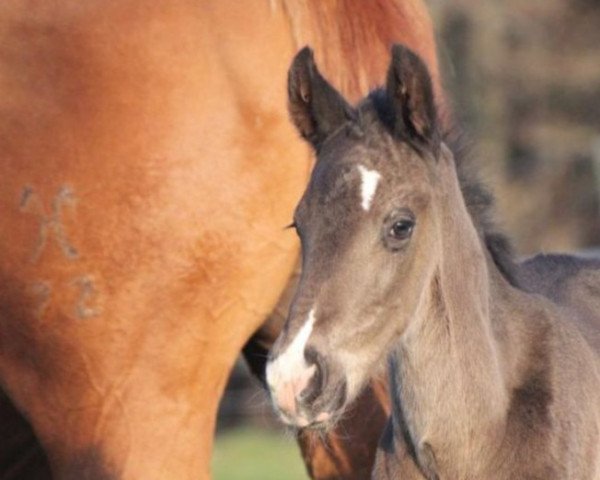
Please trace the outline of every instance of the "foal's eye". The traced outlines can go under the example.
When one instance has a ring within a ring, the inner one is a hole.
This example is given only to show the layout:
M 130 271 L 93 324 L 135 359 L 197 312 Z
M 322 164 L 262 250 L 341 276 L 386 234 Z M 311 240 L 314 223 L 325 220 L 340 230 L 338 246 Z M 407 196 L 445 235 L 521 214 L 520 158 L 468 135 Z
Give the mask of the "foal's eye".
M 384 222 L 383 238 L 383 242 L 386 248 L 393 252 L 401 251 L 407 246 L 411 237 L 416 224 L 415 218 L 411 211 L 407 209 L 401 209 L 403 210 L 394 212 L 388 216 Z
M 404 240 L 410 237 L 414 228 L 415 223 L 414 220 L 408 219 L 403 219 L 395 222 L 392 226 L 389 232 L 390 236 L 397 240 Z

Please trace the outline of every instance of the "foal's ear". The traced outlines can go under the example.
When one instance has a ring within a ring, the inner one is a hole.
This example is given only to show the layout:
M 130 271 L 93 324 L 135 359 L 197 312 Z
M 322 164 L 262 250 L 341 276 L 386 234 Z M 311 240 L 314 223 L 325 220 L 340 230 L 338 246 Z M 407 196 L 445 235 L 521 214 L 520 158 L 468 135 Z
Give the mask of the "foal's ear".
M 438 128 L 436 111 L 431 78 L 427 68 L 421 58 L 409 49 L 401 45 L 393 45 L 392 50 L 392 60 L 389 68 L 387 80 L 387 92 L 394 105 L 394 128 L 397 134 L 414 142 L 417 146 L 431 149 L 437 157 L 441 140 Z
M 324 140 L 334 131 L 349 119 L 353 118 L 354 113 L 352 108 L 343 98 L 323 77 L 318 70 L 315 63 L 312 50 L 305 46 L 295 57 L 290 68 L 288 76 L 288 93 L 289 109 L 292 120 L 302 136 L 307 140 L 317 149 Z

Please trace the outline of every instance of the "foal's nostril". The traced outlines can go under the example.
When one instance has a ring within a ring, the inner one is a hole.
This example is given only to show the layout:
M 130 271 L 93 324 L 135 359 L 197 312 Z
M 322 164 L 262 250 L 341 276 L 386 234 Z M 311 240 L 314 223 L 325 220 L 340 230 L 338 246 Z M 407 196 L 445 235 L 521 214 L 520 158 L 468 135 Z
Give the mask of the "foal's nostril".
M 326 372 L 324 359 L 318 352 L 317 350 L 311 347 L 308 347 L 305 352 L 305 357 L 306 361 L 309 365 L 314 366 L 315 370 L 308 384 L 301 393 L 299 400 L 306 404 L 312 404 L 318 397 L 323 390 L 326 378 L 325 377 Z
M 322 390 L 322 379 L 321 370 L 316 366 L 315 372 L 304 389 L 300 393 L 300 395 L 298 399 L 301 403 L 310 405 L 317 399 L 319 395 Z
M 325 360 L 324 356 L 319 353 L 317 349 L 311 346 L 307 346 L 305 349 L 304 354 L 305 361 L 310 365 L 312 364 L 316 365 L 318 370 L 322 371 L 325 364 Z

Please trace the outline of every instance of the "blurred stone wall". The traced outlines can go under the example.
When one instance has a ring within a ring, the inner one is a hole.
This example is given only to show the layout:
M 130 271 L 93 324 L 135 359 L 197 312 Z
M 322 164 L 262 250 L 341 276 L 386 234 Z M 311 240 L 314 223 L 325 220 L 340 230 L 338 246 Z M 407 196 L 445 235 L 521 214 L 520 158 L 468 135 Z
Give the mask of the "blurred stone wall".
M 520 253 L 581 249 L 600 244 L 599 182 L 600 174 L 600 0 L 429 0 L 438 33 L 440 56 L 447 89 L 451 92 L 455 114 L 473 143 L 473 152 L 484 166 L 484 171 L 497 196 L 499 217 Z

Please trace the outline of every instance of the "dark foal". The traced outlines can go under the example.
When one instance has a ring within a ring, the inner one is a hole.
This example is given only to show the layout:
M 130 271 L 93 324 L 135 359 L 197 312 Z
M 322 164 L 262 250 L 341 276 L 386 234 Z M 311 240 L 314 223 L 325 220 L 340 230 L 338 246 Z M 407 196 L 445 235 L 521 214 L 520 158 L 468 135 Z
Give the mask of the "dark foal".
M 540 256 L 522 264 L 514 263 L 489 217 L 491 202 L 458 154 L 456 160 L 440 131 L 428 71 L 421 59 L 404 47 L 395 46 L 385 89 L 375 91 L 353 109 L 319 73 L 308 48 L 298 53 L 289 75 L 290 112 L 298 130 L 316 149 L 317 161 L 308 187 L 296 210 L 295 225 L 303 246 L 303 270 L 285 329 L 274 348 L 266 371 L 275 404 L 285 421 L 296 426 L 331 427 L 378 369 L 388 365 L 393 413 L 381 440 L 373 475 L 374 479 L 600 479 L 600 263 L 563 256 Z

